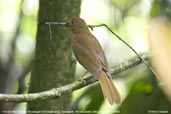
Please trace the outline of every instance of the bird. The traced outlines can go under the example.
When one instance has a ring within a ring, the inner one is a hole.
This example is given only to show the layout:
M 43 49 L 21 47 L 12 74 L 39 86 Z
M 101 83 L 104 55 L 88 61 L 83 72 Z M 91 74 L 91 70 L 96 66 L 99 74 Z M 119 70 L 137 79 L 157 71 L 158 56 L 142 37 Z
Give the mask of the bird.
M 66 27 L 70 29 L 73 35 L 72 36 L 72 49 L 75 56 L 78 62 L 89 72 L 93 75 L 95 79 L 99 80 L 103 95 L 112 106 L 114 103 L 119 104 L 121 101 L 120 95 L 112 80 L 110 70 L 109 72 L 108 63 L 106 57 L 102 48 L 100 44 L 93 34 L 90 31 L 86 23 L 82 18 L 78 17 L 75 17 L 70 20 L 66 22 Z

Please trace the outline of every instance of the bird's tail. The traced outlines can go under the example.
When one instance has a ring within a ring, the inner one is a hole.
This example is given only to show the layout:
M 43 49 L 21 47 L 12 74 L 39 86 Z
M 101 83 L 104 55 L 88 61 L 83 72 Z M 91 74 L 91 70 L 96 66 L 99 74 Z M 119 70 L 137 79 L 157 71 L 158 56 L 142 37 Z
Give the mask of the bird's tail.
M 119 93 L 114 84 L 111 77 L 108 77 L 105 72 L 101 72 L 100 77 L 99 75 L 99 80 L 102 90 L 104 97 L 108 100 L 111 105 L 115 103 L 119 104 L 120 102 L 120 97 Z

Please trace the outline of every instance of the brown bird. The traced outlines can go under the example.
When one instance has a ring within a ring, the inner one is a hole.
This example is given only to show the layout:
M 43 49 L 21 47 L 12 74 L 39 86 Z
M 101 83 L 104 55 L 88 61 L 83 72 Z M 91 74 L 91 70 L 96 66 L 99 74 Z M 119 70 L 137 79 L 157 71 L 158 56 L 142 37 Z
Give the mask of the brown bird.
M 66 23 L 66 26 L 71 29 L 72 33 L 73 33 L 72 48 L 75 56 L 79 63 L 85 67 L 97 80 L 99 80 L 103 93 L 104 97 L 108 100 L 111 105 L 115 103 L 120 103 L 120 97 L 119 93 L 114 84 L 112 80 L 110 72 L 108 68 L 108 63 L 105 55 L 102 48 L 97 39 L 93 36 L 89 30 L 87 25 L 84 20 L 78 17 L 76 17 Z

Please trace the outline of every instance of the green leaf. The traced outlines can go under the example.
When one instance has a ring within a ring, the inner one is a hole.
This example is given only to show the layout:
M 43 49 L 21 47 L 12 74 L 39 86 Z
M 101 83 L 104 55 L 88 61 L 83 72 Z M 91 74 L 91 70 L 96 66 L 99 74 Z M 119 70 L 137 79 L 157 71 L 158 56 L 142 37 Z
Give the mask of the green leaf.
M 120 113 L 118 114 L 141 114 L 158 113 L 171 112 L 171 105 L 168 100 L 164 94 L 158 86 L 157 87 L 153 87 L 149 81 L 150 80 L 144 79 L 142 79 L 135 83 L 134 83 L 128 95 L 123 102 L 119 109 L 120 111 Z M 163 111 L 165 112 L 162 112 Z

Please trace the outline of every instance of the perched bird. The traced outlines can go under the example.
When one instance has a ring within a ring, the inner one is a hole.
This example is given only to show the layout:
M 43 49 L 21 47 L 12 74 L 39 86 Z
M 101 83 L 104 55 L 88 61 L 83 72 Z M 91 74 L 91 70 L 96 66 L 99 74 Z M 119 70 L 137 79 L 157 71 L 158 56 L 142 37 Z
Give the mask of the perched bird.
M 119 93 L 114 84 L 112 80 L 110 72 L 108 68 L 108 63 L 106 57 L 102 48 L 97 39 L 93 36 L 89 30 L 87 25 L 84 20 L 78 17 L 75 17 L 66 23 L 66 26 L 72 31 L 73 35 L 72 44 L 72 48 L 75 56 L 79 63 L 86 69 L 98 80 L 99 80 L 104 97 L 108 100 L 111 105 L 115 103 L 120 103 L 120 97 Z

